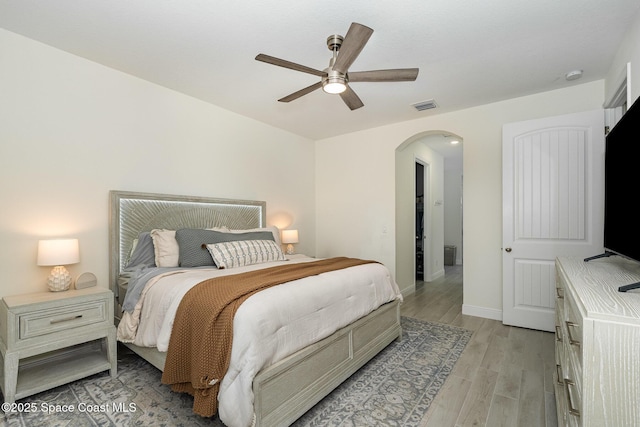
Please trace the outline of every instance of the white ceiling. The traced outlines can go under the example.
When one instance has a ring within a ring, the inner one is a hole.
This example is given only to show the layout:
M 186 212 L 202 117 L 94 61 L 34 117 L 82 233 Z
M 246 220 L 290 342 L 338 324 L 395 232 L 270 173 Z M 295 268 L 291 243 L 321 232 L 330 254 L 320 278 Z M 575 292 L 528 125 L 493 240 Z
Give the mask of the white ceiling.
M 376 0 L 273 1 L 151 0 L 0 0 L 0 27 L 266 123 L 315 140 L 341 134 L 600 79 L 605 76 L 621 39 L 640 8 L 639 0 Z M 318 90 L 290 103 L 278 103 L 277 99 L 317 82 L 319 78 L 253 60 L 259 52 L 318 69 L 327 67 L 331 55 L 325 44 L 330 34 L 345 34 L 352 21 L 374 28 L 372 37 L 352 66 L 351 71 L 375 69 L 419 67 L 420 73 L 416 82 L 351 84 L 366 106 L 351 112 L 338 97 Z M 434 98 L 439 108 L 418 113 L 411 104 Z M 581 80 L 566 82 L 564 74 L 577 68 L 585 71 Z

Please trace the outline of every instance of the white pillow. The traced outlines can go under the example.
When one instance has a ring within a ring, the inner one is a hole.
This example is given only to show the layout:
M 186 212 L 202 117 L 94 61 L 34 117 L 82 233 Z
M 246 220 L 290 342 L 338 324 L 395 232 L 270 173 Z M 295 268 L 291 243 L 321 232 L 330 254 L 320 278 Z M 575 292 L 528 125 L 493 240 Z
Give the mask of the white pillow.
M 245 240 L 241 241 L 235 241 L 215 243 L 206 245 L 218 269 L 231 268 L 273 261 L 282 261 L 286 260 L 279 245 L 275 242 L 271 240 Z
M 157 267 L 178 267 L 179 257 L 179 248 L 178 243 L 175 237 L 176 230 L 157 229 L 153 229 L 150 234 L 153 240 L 155 257 L 155 263 Z

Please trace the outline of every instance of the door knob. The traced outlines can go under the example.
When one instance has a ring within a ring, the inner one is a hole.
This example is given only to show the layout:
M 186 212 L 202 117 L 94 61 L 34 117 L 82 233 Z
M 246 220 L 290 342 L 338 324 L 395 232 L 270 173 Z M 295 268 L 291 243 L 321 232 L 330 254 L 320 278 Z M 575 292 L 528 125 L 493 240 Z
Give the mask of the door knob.
M 510 253 L 512 250 L 512 248 L 508 247 L 504 249 L 506 250 L 505 251 L 508 253 Z

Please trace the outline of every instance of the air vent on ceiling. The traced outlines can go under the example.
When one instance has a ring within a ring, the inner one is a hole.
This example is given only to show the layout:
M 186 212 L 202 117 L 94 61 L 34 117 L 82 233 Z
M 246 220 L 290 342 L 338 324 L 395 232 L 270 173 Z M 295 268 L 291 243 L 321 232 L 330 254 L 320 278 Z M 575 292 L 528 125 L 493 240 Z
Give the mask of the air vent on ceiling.
M 418 111 L 422 111 L 432 109 L 437 107 L 435 100 L 431 99 L 431 100 L 424 101 L 411 105 Z

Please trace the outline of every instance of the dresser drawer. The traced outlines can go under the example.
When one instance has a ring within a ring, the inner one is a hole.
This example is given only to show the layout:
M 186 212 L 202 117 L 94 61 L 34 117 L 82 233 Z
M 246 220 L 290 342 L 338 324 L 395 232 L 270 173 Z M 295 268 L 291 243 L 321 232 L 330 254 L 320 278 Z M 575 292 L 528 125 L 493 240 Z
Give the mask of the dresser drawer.
M 98 300 L 89 302 L 67 305 L 51 309 L 35 311 L 19 315 L 19 339 L 22 340 L 66 330 L 106 321 L 108 314 L 108 300 Z
M 562 343 L 566 334 L 566 327 L 564 322 L 565 318 L 563 305 L 562 300 L 558 300 L 560 301 L 556 301 L 555 312 L 555 337 L 557 342 Z
M 555 350 L 555 361 L 556 365 L 567 366 L 568 361 L 567 363 L 564 352 L 564 348 L 561 342 L 557 341 L 555 347 L 554 352 Z
M 566 349 L 574 354 L 575 357 L 580 368 L 581 368 L 582 364 L 583 327 L 582 317 L 571 295 L 567 295 L 565 298 L 565 324 L 566 332 L 565 339 Z
M 562 427 L 567 425 L 567 421 L 566 416 L 568 415 L 567 410 L 565 389 L 564 378 L 561 365 L 557 364 L 555 371 L 553 374 L 554 384 L 554 388 L 556 405 L 558 420 L 558 426 Z
M 567 361 L 566 360 L 564 345 L 564 341 L 566 341 L 566 330 L 564 322 L 564 317 L 562 308 L 562 300 L 556 302 L 555 330 L 555 360 L 557 364 L 562 364 L 566 366 Z

